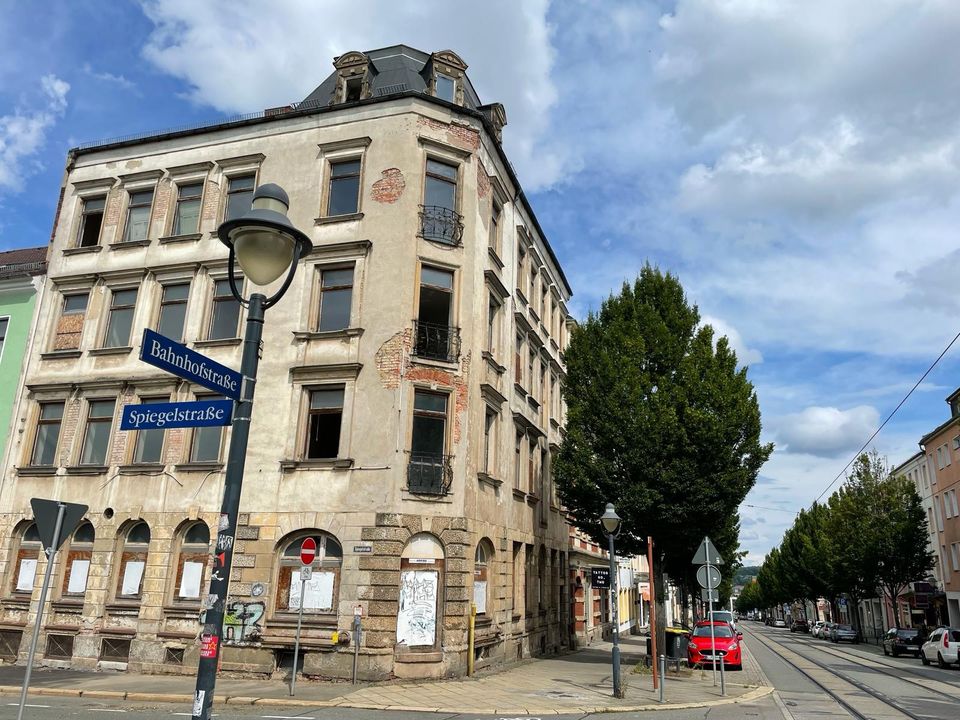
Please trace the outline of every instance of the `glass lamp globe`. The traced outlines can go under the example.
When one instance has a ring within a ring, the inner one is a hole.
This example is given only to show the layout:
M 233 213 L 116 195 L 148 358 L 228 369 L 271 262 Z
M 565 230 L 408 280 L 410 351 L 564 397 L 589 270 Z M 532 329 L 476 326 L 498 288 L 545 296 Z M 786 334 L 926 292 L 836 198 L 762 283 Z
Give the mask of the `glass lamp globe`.
M 281 276 L 288 269 L 294 258 L 295 242 L 293 238 L 272 228 L 251 226 L 237 228 L 231 235 L 237 258 L 245 277 L 255 284 L 261 286 L 268 285 Z
M 605 531 L 609 534 L 616 533 L 620 526 L 621 518 L 616 514 L 613 503 L 608 503 L 605 508 L 605 512 L 600 519 L 602 525 Z

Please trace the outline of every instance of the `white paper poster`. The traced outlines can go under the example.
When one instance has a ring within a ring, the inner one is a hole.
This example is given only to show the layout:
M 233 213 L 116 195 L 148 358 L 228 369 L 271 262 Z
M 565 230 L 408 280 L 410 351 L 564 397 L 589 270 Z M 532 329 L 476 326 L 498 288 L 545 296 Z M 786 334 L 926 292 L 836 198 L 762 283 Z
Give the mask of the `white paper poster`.
M 476 607 L 476 612 L 479 614 L 485 613 L 486 609 L 487 583 L 486 581 L 474 580 L 474 596 L 473 600 Z
M 331 610 L 333 606 L 333 595 L 335 574 L 331 572 L 315 572 L 310 579 L 304 583 L 304 602 L 303 607 L 305 611 L 314 610 Z M 300 594 L 301 586 L 299 570 L 293 570 L 291 576 L 289 603 L 289 609 L 296 610 L 300 608 Z
M 409 647 L 420 646 L 431 646 L 435 644 L 437 599 L 438 573 L 432 570 L 405 570 L 401 576 L 401 588 L 397 626 L 397 641 L 406 643 Z
M 34 559 L 21 559 L 16 588 L 17 591 L 26 592 L 31 592 L 33 589 L 38 560 Z
M 199 562 L 184 562 L 181 578 L 180 586 L 178 592 L 178 596 L 182 598 L 199 598 L 204 564 Z
M 69 580 L 67 590 L 68 593 L 84 594 L 86 587 L 90 562 L 88 559 L 75 559 L 71 564 Z
M 132 596 L 139 595 L 144 568 L 144 561 L 129 561 L 125 565 L 120 594 L 123 596 Z

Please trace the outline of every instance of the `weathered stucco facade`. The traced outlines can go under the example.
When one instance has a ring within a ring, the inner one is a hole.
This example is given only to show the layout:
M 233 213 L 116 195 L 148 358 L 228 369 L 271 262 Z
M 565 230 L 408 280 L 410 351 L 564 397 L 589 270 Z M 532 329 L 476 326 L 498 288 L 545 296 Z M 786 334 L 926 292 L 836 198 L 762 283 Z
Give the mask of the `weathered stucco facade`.
M 304 536 L 318 537 L 322 549 L 304 605 L 304 673 L 347 678 L 353 649 L 333 641 L 350 629 L 357 606 L 363 614 L 360 678 L 437 677 L 466 672 L 470 604 L 478 606 L 475 657 L 480 665 L 557 651 L 568 643 L 567 528 L 550 480 L 550 454 L 560 439 L 563 411 L 559 393 L 570 290 L 499 146 L 503 107 L 479 105 L 460 58 L 449 52 L 430 55 L 402 47 L 390 49 L 423 79 L 424 88 L 378 84 L 378 53 L 343 55 L 313 101 L 218 126 L 78 149 L 69 156 L 34 349 L 27 362 L 23 400 L 15 410 L 0 499 L 1 655 L 24 658 L 45 565 L 31 526 L 30 497 L 54 498 L 90 505 L 87 521 L 60 551 L 40 648 L 46 662 L 78 668 L 119 667 L 145 672 L 192 672 L 198 657 L 199 615 L 212 570 L 229 430 L 119 431 L 120 408 L 130 403 L 195 400 L 208 392 L 139 361 L 143 328 L 181 332 L 176 339 L 226 365 L 239 368 L 244 314 L 225 293 L 226 251 L 214 235 L 219 222 L 249 199 L 249 187 L 275 181 L 291 196 L 290 218 L 314 243 L 283 300 L 267 313 L 233 564 L 223 669 L 268 674 L 291 662 L 299 594 L 297 550 Z

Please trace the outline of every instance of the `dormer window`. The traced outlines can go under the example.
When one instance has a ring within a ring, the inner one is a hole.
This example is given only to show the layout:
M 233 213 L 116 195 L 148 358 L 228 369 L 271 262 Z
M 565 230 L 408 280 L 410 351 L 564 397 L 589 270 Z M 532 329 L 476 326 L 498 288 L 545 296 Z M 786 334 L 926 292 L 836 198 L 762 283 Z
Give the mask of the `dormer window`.
M 435 95 L 439 98 L 451 102 L 455 101 L 456 82 L 454 78 L 441 73 L 437 73 L 436 78 L 436 88 Z
M 362 88 L 363 80 L 361 76 L 347 78 L 345 81 L 344 102 L 355 102 L 360 100 L 362 96 Z

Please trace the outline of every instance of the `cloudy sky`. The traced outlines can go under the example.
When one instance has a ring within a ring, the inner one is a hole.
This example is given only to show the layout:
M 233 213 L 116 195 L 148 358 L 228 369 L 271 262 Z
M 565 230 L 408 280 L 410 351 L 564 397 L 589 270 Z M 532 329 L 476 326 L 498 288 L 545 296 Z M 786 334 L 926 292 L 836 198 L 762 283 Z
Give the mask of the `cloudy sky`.
M 574 287 L 577 314 L 594 308 L 647 260 L 678 274 L 706 319 L 730 337 L 759 392 L 766 437 L 778 446 L 742 511 L 742 544 L 755 561 L 778 541 L 798 509 L 814 500 L 960 329 L 960 246 L 957 229 L 960 210 L 960 4 L 952 0 L 763 0 L 589 1 L 492 0 L 482 3 L 313 2 L 237 0 L 229 2 L 51 0 L 45 4 L 0 1 L 0 249 L 44 244 L 49 235 L 66 149 L 81 142 L 217 119 L 302 99 L 332 70 L 332 56 L 402 42 L 427 51 L 452 48 L 463 57 L 483 102 L 503 101 L 510 119 L 503 141 Z M 877 439 L 875 447 L 897 464 L 916 451 L 918 438 L 947 418 L 946 395 L 960 384 L 960 342 Z

